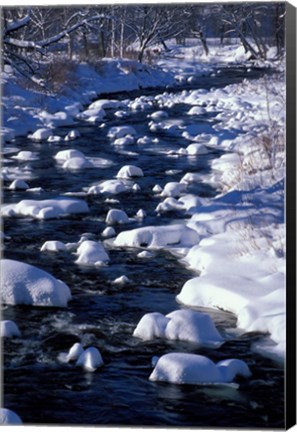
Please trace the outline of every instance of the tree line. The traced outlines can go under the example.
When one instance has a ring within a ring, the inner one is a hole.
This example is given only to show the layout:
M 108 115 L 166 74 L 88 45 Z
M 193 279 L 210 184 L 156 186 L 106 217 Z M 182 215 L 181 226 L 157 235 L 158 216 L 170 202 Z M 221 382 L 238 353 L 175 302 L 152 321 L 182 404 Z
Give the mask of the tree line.
M 151 47 L 155 47 L 155 51 L 162 50 L 169 51 L 168 40 L 174 38 L 179 43 L 184 43 L 187 38 L 198 38 L 205 53 L 209 54 L 209 40 L 213 37 L 218 37 L 223 45 L 228 38 L 235 37 L 252 58 L 265 60 L 269 46 L 274 45 L 277 49 L 277 55 L 281 56 L 284 50 L 285 3 L 265 2 L 267 3 L 216 3 L 206 4 L 200 3 L 156 5 L 155 4 L 90 6 L 30 7 L 2 7 L 1 12 L 2 42 L 2 64 L 8 64 L 30 79 L 34 78 L 41 63 L 52 61 L 59 54 L 66 55 L 70 60 L 77 59 L 81 61 L 95 61 L 104 57 L 127 57 L 133 53 L 140 62 L 145 61 Z

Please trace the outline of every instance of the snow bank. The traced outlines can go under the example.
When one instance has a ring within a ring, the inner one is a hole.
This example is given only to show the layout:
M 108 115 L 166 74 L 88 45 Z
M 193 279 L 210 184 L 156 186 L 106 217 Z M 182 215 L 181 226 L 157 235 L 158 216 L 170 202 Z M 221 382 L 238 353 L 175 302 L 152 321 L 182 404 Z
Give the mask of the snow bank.
M 89 213 L 88 205 L 84 201 L 77 199 L 66 198 L 58 197 L 59 198 L 37 201 L 39 200 L 23 200 L 16 204 L 3 205 L 1 213 L 4 217 L 28 216 L 37 219 L 48 219 L 62 217 L 71 214 Z
M 114 246 L 125 247 L 136 247 L 140 248 L 142 247 L 156 249 L 160 248 L 177 246 L 182 247 L 188 247 L 192 246 L 198 242 L 200 238 L 198 233 L 184 225 L 169 225 L 167 226 L 160 226 L 156 227 L 152 226 L 138 228 L 128 231 L 121 232 L 116 238 L 114 242 Z
M 208 314 L 197 312 L 185 309 L 183 310 L 177 310 L 168 314 L 165 316 L 157 312 L 144 315 L 134 331 L 133 335 L 144 340 L 150 340 L 156 338 L 166 338 L 170 340 L 180 340 L 192 342 L 205 346 L 214 347 L 221 346 L 223 339 L 217 330 L 211 318 Z
M 235 359 L 230 359 L 216 364 L 208 358 L 201 355 L 185 353 L 170 353 L 162 356 L 157 362 L 155 368 L 149 378 L 152 381 L 160 381 L 178 384 L 212 384 L 229 383 L 233 381 L 237 375 L 246 378 L 251 377 L 251 373 L 245 362 Z
M 34 266 L 17 261 L 6 259 L 1 260 L 2 287 L 1 299 L 4 304 L 17 305 L 21 304 L 37 306 L 58 307 L 66 307 L 69 300 L 71 300 L 71 294 L 68 286 L 48 273 Z
M 103 265 L 109 261 L 109 257 L 101 243 L 90 240 L 84 240 L 79 246 L 77 250 L 78 259 L 75 262 L 80 265 L 85 265 L 89 266 L 98 265 Z
M 3 337 L 21 337 L 21 334 L 17 326 L 14 321 L 9 320 L 5 320 L 0 322 L 0 336 Z

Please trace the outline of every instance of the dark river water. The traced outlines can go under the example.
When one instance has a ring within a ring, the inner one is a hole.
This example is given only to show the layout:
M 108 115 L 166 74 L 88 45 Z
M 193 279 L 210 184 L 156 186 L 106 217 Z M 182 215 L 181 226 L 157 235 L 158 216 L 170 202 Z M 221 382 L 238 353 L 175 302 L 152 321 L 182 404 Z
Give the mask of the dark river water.
M 35 265 L 47 271 L 70 286 L 73 298 L 67 309 L 17 306 L 2 306 L 2 318 L 16 321 L 22 335 L 21 339 L 6 339 L 3 343 L 3 406 L 16 412 L 26 424 L 87 425 L 135 425 L 139 426 L 284 428 L 284 371 L 281 365 L 251 351 L 251 345 L 263 337 L 257 333 L 240 335 L 233 331 L 236 325 L 236 318 L 230 313 L 207 309 L 218 328 L 229 340 L 218 349 L 203 348 L 193 343 L 159 340 L 145 342 L 131 336 L 144 313 L 157 311 L 165 314 L 182 307 L 174 300 L 184 283 L 196 274 L 182 266 L 180 262 L 168 252 L 156 251 L 150 260 L 137 258 L 139 250 L 109 249 L 110 263 L 107 267 L 96 269 L 77 266 L 74 255 L 67 253 L 41 253 L 40 248 L 46 240 L 77 242 L 82 234 L 88 233 L 91 239 L 102 240 L 101 233 L 106 226 L 105 217 L 110 208 L 122 208 L 130 217 L 142 208 L 148 213 L 144 220 L 116 228 L 116 232 L 144 225 L 162 225 L 184 218 L 182 214 L 173 212 L 158 216 L 154 210 L 161 200 L 153 194 L 152 187 L 156 184 L 163 186 L 170 181 L 179 181 L 186 172 L 208 173 L 210 159 L 218 157 L 220 151 L 198 157 L 173 157 L 165 154 L 165 150 L 177 150 L 190 144 L 186 139 L 149 132 L 147 114 L 157 110 L 156 105 L 152 110 L 130 112 L 128 119 L 114 118 L 114 110 L 109 110 L 105 119 L 106 127 L 80 122 L 75 125 L 82 135 L 79 139 L 66 143 L 34 143 L 26 138 L 18 138 L 10 147 L 37 152 L 39 159 L 31 162 L 4 162 L 4 166 L 32 169 L 33 177 L 28 181 L 31 187 L 43 187 L 42 194 L 8 191 L 9 180 L 3 184 L 3 203 L 15 203 L 25 198 L 40 199 L 53 198 L 65 192 L 79 192 L 98 180 L 112 179 L 124 164 L 133 164 L 141 167 L 146 175 L 138 181 L 142 191 L 117 195 L 118 204 L 107 203 L 103 195 L 85 196 L 91 213 L 53 220 L 38 221 L 28 218 L 4 219 L 3 226 L 7 238 L 4 243 L 3 256 Z M 205 355 L 215 361 L 233 357 L 247 361 L 253 376 L 247 381 L 239 382 L 239 387 L 179 385 L 151 382 L 147 379 L 152 371 L 151 358 L 171 351 L 190 352 Z M 104 358 L 104 366 L 92 374 L 72 365 L 59 362 L 58 356 L 79 341 L 85 346 L 96 346 Z M 112 167 L 88 169 L 76 172 L 66 171 L 57 165 L 53 157 L 59 150 L 75 147 L 87 156 L 106 158 L 113 162 Z M 110 126 L 125 124 L 133 126 L 139 137 L 145 135 L 159 138 L 160 143 L 141 147 L 135 144 L 120 148 L 112 145 L 106 135 Z M 171 108 L 165 108 L 170 118 L 201 125 L 203 131 L 210 133 L 215 122 L 213 115 L 190 117 L 186 114 L 190 105 L 176 104 Z M 240 81 L 245 76 L 245 71 L 226 70 L 218 77 L 202 78 L 200 85 L 204 88 L 217 87 Z M 207 197 L 215 196 L 216 191 L 204 184 L 188 187 L 188 192 Z M 131 283 L 125 287 L 112 284 L 114 278 L 127 275 Z M 138 97 L 140 93 L 130 93 L 110 97 L 125 99 Z M 151 97 L 157 94 L 157 90 L 142 92 Z M 70 128 L 61 128 L 58 133 L 64 136 Z M 254 70 L 248 77 L 259 76 L 261 71 Z M 135 153 L 129 155 L 122 150 Z

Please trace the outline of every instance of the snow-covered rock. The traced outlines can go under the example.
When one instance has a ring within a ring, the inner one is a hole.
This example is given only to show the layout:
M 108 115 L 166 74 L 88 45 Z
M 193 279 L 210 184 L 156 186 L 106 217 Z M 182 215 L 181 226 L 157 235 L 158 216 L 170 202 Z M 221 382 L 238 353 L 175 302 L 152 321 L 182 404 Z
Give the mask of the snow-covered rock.
M 117 224 L 123 224 L 130 223 L 131 221 L 127 215 L 123 210 L 117 209 L 110 209 L 106 217 L 106 223 L 110 225 Z
M 102 265 L 109 262 L 109 257 L 103 246 L 100 242 L 89 240 L 85 240 L 78 246 L 77 253 L 78 257 L 75 262 L 80 265 L 93 266 L 93 265 L 98 266 Z
M 171 340 L 180 340 L 192 342 L 202 345 L 212 347 L 219 347 L 223 342 L 223 338 L 217 330 L 212 320 L 208 314 L 207 314 L 185 309 L 181 309 L 170 313 L 165 316 L 159 313 L 149 313 L 143 316 L 136 328 L 133 335 L 145 340 L 149 340 L 156 337 L 165 338 Z
M 16 179 L 9 185 L 9 189 L 14 190 L 25 190 L 29 189 L 29 185 L 23 180 L 19 179 Z
M 86 168 L 91 168 L 94 166 L 93 165 L 87 158 L 83 157 L 72 157 L 64 162 L 63 167 L 63 169 L 74 170 L 80 170 Z
M 3 337 L 21 337 L 21 334 L 18 327 L 17 326 L 14 321 L 8 320 L 4 320 L 0 322 L 0 336 Z
M 71 295 L 69 287 L 64 283 L 48 273 L 34 266 L 18 261 L 7 259 L 1 260 L 1 280 L 2 284 L 1 299 L 4 304 L 15 305 L 23 304 L 36 306 L 59 307 L 66 307 L 69 300 L 71 300 Z
M 4 408 L 0 408 L 0 424 L 5 425 L 21 425 L 23 424 L 21 419 L 14 411 Z
M 104 363 L 101 355 L 98 349 L 94 347 L 90 347 L 84 351 L 79 357 L 76 363 L 76 366 L 81 366 L 85 371 L 89 372 L 93 372 L 98 368 L 104 365 Z
M 107 135 L 108 137 L 113 139 L 122 138 L 128 135 L 136 136 L 136 130 L 131 126 L 115 126 L 111 128 L 110 128 Z
M 32 135 L 28 135 L 28 139 L 29 138 L 34 141 L 40 141 L 47 140 L 52 134 L 53 136 L 53 132 L 51 128 L 39 128 L 41 129 L 37 129 Z
M 3 217 L 29 216 L 35 219 L 48 219 L 62 217 L 71 214 L 89 213 L 89 209 L 87 204 L 85 201 L 77 199 L 58 197 L 59 198 L 37 201 L 39 200 L 23 200 L 16 204 L 3 205 L 1 213 Z
M 63 243 L 59 241 L 47 241 L 41 246 L 40 251 L 43 252 L 47 251 L 52 252 L 66 251 L 67 249 L 64 243 Z
M 107 180 L 97 185 L 94 185 L 89 188 L 87 193 L 90 194 L 107 194 L 114 195 L 126 192 L 132 189 L 132 184 L 127 183 L 121 180 Z
M 68 149 L 60 151 L 53 157 L 60 163 L 63 163 L 68 160 L 74 158 L 79 158 L 77 157 L 85 158 L 85 156 L 83 153 L 78 150 L 74 149 Z
M 112 284 L 122 286 L 129 285 L 131 282 L 129 278 L 125 275 L 123 275 L 115 279 L 112 283 Z
M 125 246 L 130 247 L 136 247 L 140 248 L 142 247 L 156 249 L 160 248 L 177 246 L 182 247 L 189 247 L 192 245 L 197 244 L 200 238 L 196 231 L 193 230 L 184 225 L 170 225 L 166 226 L 151 226 L 138 228 L 128 231 L 124 231 L 118 234 L 113 245 L 121 247 Z
M 168 113 L 165 111 L 157 111 L 155 112 L 150 115 L 151 119 L 155 120 L 156 121 L 162 120 L 166 118 L 168 118 Z
M 169 353 L 160 357 L 152 373 L 149 378 L 152 381 L 160 381 L 178 384 L 212 384 L 229 383 L 233 381 L 236 376 L 242 376 L 245 378 L 251 377 L 251 373 L 247 365 L 243 361 L 235 359 L 229 359 L 216 364 L 208 358 L 202 355 L 187 353 Z
M 84 352 L 84 350 L 81 344 L 77 342 L 72 346 L 66 356 L 66 361 L 68 362 L 78 360 L 78 359 Z
M 106 227 L 101 234 L 103 236 L 101 237 L 108 238 L 115 237 L 116 235 L 116 233 L 113 227 Z
M 172 197 L 176 198 L 181 196 L 186 190 L 186 185 L 178 182 L 170 182 L 166 184 L 161 194 L 162 197 Z
M 123 137 L 117 138 L 116 138 L 113 143 L 115 145 L 121 146 L 130 145 L 134 143 L 135 142 L 135 138 L 131 135 L 130 134 Z
M 132 165 L 124 165 L 119 171 L 116 176 L 118 178 L 122 178 L 127 179 L 135 177 L 143 177 L 144 174 L 143 173 L 142 169 L 136 166 Z
M 200 106 L 194 106 L 188 111 L 188 115 L 202 115 L 206 113 L 206 109 Z
M 67 141 L 74 140 L 80 137 L 80 133 L 79 131 L 74 129 L 75 130 L 71 130 L 65 137 L 64 140 Z
M 21 151 L 16 155 L 11 157 L 14 159 L 21 161 L 33 161 L 38 160 L 38 157 L 36 152 L 28 151 Z
M 187 154 L 190 155 L 204 155 L 208 153 L 209 153 L 209 151 L 205 145 L 198 143 L 191 143 L 186 149 Z

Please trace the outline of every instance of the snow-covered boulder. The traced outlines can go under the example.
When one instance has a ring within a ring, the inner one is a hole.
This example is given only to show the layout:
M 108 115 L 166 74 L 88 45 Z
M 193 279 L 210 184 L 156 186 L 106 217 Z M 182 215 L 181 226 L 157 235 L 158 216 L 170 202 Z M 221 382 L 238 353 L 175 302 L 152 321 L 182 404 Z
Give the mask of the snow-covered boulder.
M 88 190 L 88 194 L 107 194 L 114 195 L 126 192 L 132 189 L 132 183 L 131 185 L 121 180 L 107 180 L 99 184 L 91 186 Z
M 123 275 L 115 279 L 112 283 L 114 285 L 122 286 L 129 285 L 131 282 L 129 278 L 125 275 Z
M 113 139 L 122 138 L 128 135 L 136 136 L 136 130 L 131 126 L 115 126 L 110 128 L 107 135 L 108 137 Z
M 63 163 L 68 160 L 73 158 L 82 157 L 80 158 L 85 158 L 85 155 L 81 152 L 79 150 L 73 149 L 68 149 L 60 151 L 53 157 L 60 163 Z
M 40 251 L 43 252 L 47 251 L 49 252 L 53 252 L 66 251 L 67 249 L 64 243 L 63 243 L 59 241 L 47 241 L 41 246 Z
M 78 360 L 78 359 L 84 352 L 84 350 L 81 344 L 77 342 L 72 346 L 66 356 L 66 361 L 68 362 Z
M 100 242 L 89 240 L 84 240 L 79 246 L 77 250 L 78 259 L 76 261 L 77 264 L 90 266 L 95 265 L 103 265 L 109 261 L 109 257 L 105 250 L 103 246 Z
M 59 307 L 66 307 L 69 300 L 71 300 L 71 294 L 68 286 L 48 273 L 34 266 L 18 261 L 7 259 L 1 260 L 1 280 L 2 284 L 1 299 L 4 304 L 15 305 L 23 304 L 36 306 Z
M 86 168 L 91 168 L 94 166 L 93 165 L 87 158 L 83 157 L 74 157 L 65 161 L 63 165 L 63 169 L 74 170 L 78 170 Z
M 198 312 L 186 309 L 182 309 L 171 312 L 165 316 L 159 313 L 149 313 L 143 316 L 136 328 L 133 335 L 145 340 L 153 339 L 156 337 L 165 338 L 171 340 L 180 340 L 197 343 L 197 344 L 212 347 L 218 347 L 224 342 L 222 337 L 216 328 L 211 318 L 208 314 Z
M 118 178 L 122 178 L 127 179 L 135 177 L 141 177 L 144 175 L 142 169 L 136 166 L 132 165 L 124 165 L 119 171 L 116 176 Z
M 39 142 L 40 141 L 47 140 L 52 134 L 53 136 L 53 132 L 51 128 L 39 128 L 41 129 L 37 129 L 32 135 L 28 135 L 28 139 L 29 137 L 31 140 Z
M 192 156 L 199 155 L 204 155 L 208 153 L 209 153 L 209 151 L 205 145 L 198 143 L 191 143 L 186 149 L 187 154 Z
M 137 337 L 144 340 L 152 340 L 156 338 L 163 338 L 165 334 L 165 330 L 168 323 L 169 319 L 162 314 L 157 312 L 148 313 L 143 316 L 134 331 L 133 336 Z
M 113 227 L 106 227 L 101 234 L 103 236 L 101 237 L 108 238 L 115 237 L 116 235 L 116 233 Z
M 168 113 L 165 111 L 160 111 L 162 110 L 154 112 L 150 115 L 151 119 L 157 121 L 162 120 L 168 118 Z
M 1 212 L 2 216 L 6 217 L 25 216 L 29 216 L 35 219 L 48 219 L 62 217 L 71 214 L 89 213 L 89 209 L 87 204 L 84 200 L 70 198 L 58 197 L 59 198 L 37 201 L 39 200 L 23 200 L 16 204 L 4 205 Z
M 106 217 L 106 223 L 110 225 L 117 224 L 123 224 L 130 223 L 131 221 L 127 215 L 123 210 L 117 209 L 110 209 Z
M 130 134 L 123 137 L 117 138 L 116 138 L 113 143 L 115 145 L 122 146 L 126 145 L 130 145 L 134 143 L 135 142 L 135 138 L 131 135 Z
M 14 159 L 21 161 L 33 161 L 38 160 L 38 157 L 36 152 L 28 151 L 21 151 L 16 155 L 11 157 Z
M 98 368 L 104 365 L 104 363 L 101 355 L 98 349 L 94 347 L 89 347 L 91 348 L 86 349 L 79 357 L 76 363 L 77 366 L 81 366 L 85 371 L 89 372 L 93 372 Z
M 0 322 L 0 336 L 3 337 L 21 337 L 21 334 L 18 327 L 17 326 L 14 321 L 8 320 L 4 320 Z
M 206 113 L 206 109 L 200 106 L 194 106 L 188 111 L 188 115 L 202 115 Z
M 21 425 L 23 424 L 21 419 L 20 418 L 14 411 L 4 408 L 0 408 L 0 424 L 5 425 Z
M 80 137 L 80 135 L 79 131 L 78 131 L 74 129 L 75 130 L 71 130 L 65 137 L 64 140 L 67 141 L 74 140 Z
M 206 357 L 201 355 L 188 353 L 169 353 L 160 357 L 152 373 L 149 378 L 152 381 L 160 381 L 178 384 L 210 384 L 229 383 L 233 381 L 236 376 L 242 376 L 246 378 L 250 377 L 251 373 L 247 365 L 242 361 L 235 359 L 231 359 L 215 364 L 213 361 Z
M 143 247 L 155 249 L 174 246 L 185 247 L 189 247 L 198 243 L 200 238 L 197 232 L 186 226 L 181 224 L 175 224 L 177 225 L 159 226 L 153 226 L 143 227 L 121 232 L 115 239 L 114 245 L 121 247 L 125 246 L 130 247 L 136 247 L 140 248 Z
M 15 179 L 9 186 L 9 189 L 12 190 L 25 190 L 29 189 L 29 185 L 23 180 L 19 179 Z
M 182 194 L 186 192 L 186 185 L 178 182 L 170 182 L 166 184 L 161 194 L 162 197 L 172 197 L 176 198 L 181 196 Z

